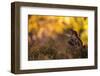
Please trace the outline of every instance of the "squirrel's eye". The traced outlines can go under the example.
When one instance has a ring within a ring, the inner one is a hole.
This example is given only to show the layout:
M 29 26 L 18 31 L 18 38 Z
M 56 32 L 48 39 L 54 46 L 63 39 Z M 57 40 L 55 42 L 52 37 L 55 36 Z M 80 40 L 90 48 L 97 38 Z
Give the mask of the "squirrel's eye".
M 71 39 L 67 42 L 72 46 L 76 45 L 74 43 L 74 39 Z

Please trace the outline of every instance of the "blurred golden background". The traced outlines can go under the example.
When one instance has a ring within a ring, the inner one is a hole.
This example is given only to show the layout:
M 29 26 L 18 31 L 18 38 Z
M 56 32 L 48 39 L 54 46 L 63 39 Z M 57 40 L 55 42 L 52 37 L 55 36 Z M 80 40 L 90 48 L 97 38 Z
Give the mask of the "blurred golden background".
M 42 37 L 43 39 L 43 35 L 49 37 L 53 37 L 56 35 L 54 34 L 63 33 L 64 30 L 72 29 L 77 32 L 78 35 L 82 42 L 84 46 L 88 46 L 88 18 L 86 17 L 74 17 L 68 16 L 70 17 L 62 16 L 49 16 L 35 15 L 29 15 L 28 18 L 28 32 L 31 33 L 29 32 L 34 32 L 35 36 L 34 34 L 34 39 L 37 38 L 41 39 Z

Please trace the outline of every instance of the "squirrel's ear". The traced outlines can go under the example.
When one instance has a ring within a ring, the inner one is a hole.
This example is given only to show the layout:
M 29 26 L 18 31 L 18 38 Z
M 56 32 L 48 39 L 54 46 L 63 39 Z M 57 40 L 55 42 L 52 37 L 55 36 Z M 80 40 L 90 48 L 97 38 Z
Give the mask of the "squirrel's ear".
M 72 29 L 70 29 L 66 31 L 68 32 L 66 33 L 70 33 L 69 34 L 77 36 L 77 32 Z
M 72 35 L 77 36 L 78 38 L 78 36 L 77 32 L 71 29 L 70 31 Z

